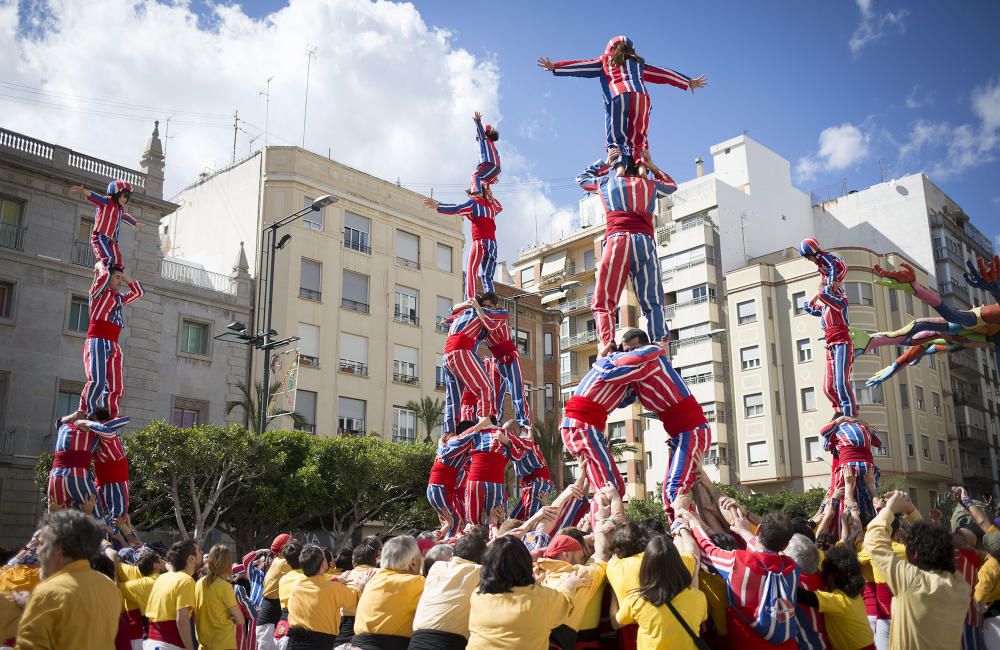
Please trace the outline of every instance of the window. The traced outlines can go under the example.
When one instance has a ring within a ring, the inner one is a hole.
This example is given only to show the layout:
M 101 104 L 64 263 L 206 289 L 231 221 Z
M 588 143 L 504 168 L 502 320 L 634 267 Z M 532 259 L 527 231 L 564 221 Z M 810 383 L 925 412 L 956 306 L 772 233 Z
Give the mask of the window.
M 0 197 L 0 247 L 18 250 L 22 250 L 24 229 L 21 223 L 23 204 L 10 198 Z
M 592 269 L 596 267 L 595 260 L 595 253 L 593 249 L 589 249 L 584 252 L 583 261 L 583 269 L 584 271 Z
M 315 433 L 316 408 L 317 400 L 317 393 L 313 391 L 303 390 L 300 389 L 296 391 L 296 397 L 295 412 L 303 416 L 307 422 L 303 425 L 296 425 L 296 429 L 306 431 L 310 433 Z
M 647 451 L 646 454 L 646 468 L 647 470 L 652 468 L 653 461 L 652 456 L 652 452 Z
M 756 322 L 757 318 L 755 303 L 755 300 L 749 300 L 737 304 L 738 324 L 742 325 L 745 324 Z
M 900 383 L 899 386 L 900 404 L 902 408 L 909 409 L 909 395 L 907 385 L 906 383 Z
M 714 380 L 714 364 L 710 362 L 683 367 L 677 369 L 683 380 L 688 384 L 705 383 Z
M 453 301 L 448 297 L 436 296 L 436 302 L 435 319 L 437 332 L 447 333 L 448 329 L 448 325 L 444 321 L 450 318 L 453 306 Z
M 340 336 L 340 348 L 339 371 L 364 376 L 368 376 L 368 338 L 348 333 L 342 332 Z
M 530 333 L 522 330 L 517 330 L 516 335 L 516 341 L 517 347 L 521 354 L 525 356 L 530 356 L 529 349 Z
M 436 264 L 438 269 L 450 273 L 453 269 L 453 249 L 449 246 L 438 243 L 436 246 Z
M 889 289 L 889 297 L 890 311 L 894 312 L 898 311 L 898 300 L 897 291 L 894 289 Z
M 795 315 L 800 315 L 805 313 L 805 305 L 808 303 L 805 292 L 797 292 L 793 294 L 792 299 Z
M 928 368 L 931 369 L 935 369 L 936 367 L 935 354 L 931 354 L 926 356 L 927 360 Z
M 941 399 L 939 394 L 932 392 L 932 410 L 935 415 L 941 415 Z
M 396 234 L 396 263 L 409 268 L 416 269 L 420 269 L 419 258 L 419 237 L 397 229 Z
M 362 400 L 345 397 L 339 397 L 338 402 L 338 433 L 345 434 L 364 434 L 366 430 L 366 424 L 365 420 L 366 412 L 366 401 Z
M 768 451 L 767 442 L 753 442 L 747 444 L 748 465 L 755 466 L 766 465 L 768 462 Z
M 89 325 L 89 307 L 88 298 L 74 295 L 71 298 L 69 314 L 68 330 L 76 332 L 87 332 Z
M 324 226 L 324 208 L 320 208 L 319 210 L 313 210 L 306 213 L 303 218 L 303 223 L 304 227 L 317 231 L 323 232 Z M 306 197 L 304 199 L 303 208 L 309 207 L 315 199 Z
M 206 402 L 178 397 L 174 397 L 171 415 L 171 425 L 183 428 L 190 428 L 205 423 L 208 406 Z
M 369 276 L 346 270 L 344 270 L 342 284 L 342 307 L 355 311 L 364 313 L 368 313 L 369 309 Z
M 797 341 L 798 361 L 801 363 L 812 361 L 812 356 L 811 343 L 810 339 L 802 339 Z
M 912 434 L 905 434 L 905 440 L 907 449 L 907 453 L 908 457 L 913 458 L 915 454 L 914 445 L 914 439 Z
M 609 441 L 625 441 L 625 422 L 615 422 L 609 424 L 608 435 Z
M 890 457 L 889 440 L 888 432 L 875 432 L 878 436 L 881 442 L 881 447 L 872 447 L 872 452 L 873 456 L 882 457 Z
M 916 408 L 920 410 L 924 410 L 924 393 L 923 388 L 919 386 L 915 386 L 915 398 Z
M 364 217 L 359 216 L 349 212 L 345 212 L 344 243 L 344 247 L 366 254 L 371 254 L 370 242 L 371 221 Z
M 56 401 L 56 408 L 55 417 L 61 417 L 76 411 L 79 406 L 83 388 L 83 384 L 76 382 L 71 382 L 60 379 Z M 7 375 L 0 373 L 0 407 L 2 407 L 6 398 Z M 2 414 L 0 414 L 0 427 L 4 425 Z
M 94 219 L 89 216 L 81 216 L 78 228 L 76 242 L 81 243 L 90 244 L 91 235 L 94 224 Z
M 418 290 L 407 287 L 396 285 L 395 290 L 395 298 L 394 319 L 395 321 L 412 325 L 419 325 L 419 294 Z
M 553 360 L 554 352 L 554 347 L 553 334 L 550 332 L 545 332 L 543 336 L 544 348 L 544 361 L 548 362 Z
M 445 379 L 444 354 L 435 354 L 435 387 L 439 389 L 445 389 Z
M 307 367 L 319 367 L 319 349 L 320 331 L 318 326 L 299 322 L 298 327 L 300 365 Z
M 0 281 L 0 319 L 9 320 L 13 320 L 14 310 L 15 287 L 13 283 L 9 282 Z
M 710 321 L 699 324 L 677 329 L 677 340 L 681 340 L 707 336 L 711 332 L 712 328 Z
M 867 386 L 864 380 L 852 382 L 853 389 L 856 399 L 858 405 L 884 405 L 884 389 L 882 385 L 871 387 Z
M 939 456 L 939 460 L 942 464 L 946 464 L 947 462 L 946 443 L 942 440 L 937 440 Z
M 801 411 L 811 411 L 816 410 L 816 397 L 815 388 L 811 387 L 800 389 L 800 395 Z
M 394 406 L 393 442 L 407 442 L 412 443 L 416 441 L 416 412 L 399 406 Z
M 522 287 L 523 285 L 534 283 L 535 271 L 534 267 L 528 267 L 520 271 L 520 279 Z
M 852 305 L 872 306 L 874 303 L 873 298 L 872 285 L 867 283 L 849 282 L 844 284 L 844 286 L 849 304 Z
M 394 349 L 393 374 L 393 381 L 397 383 L 415 385 L 419 384 L 418 366 L 419 352 L 416 348 L 395 344 Z
M 302 258 L 300 265 L 300 288 L 299 297 L 317 302 L 321 300 L 321 284 L 322 266 L 320 262 Z
M 760 359 L 760 353 L 759 346 L 751 346 L 753 347 L 742 348 L 740 351 L 742 370 L 746 370 L 759 368 L 761 364 Z
M 571 372 L 571 367 L 572 363 L 571 358 L 571 352 L 564 352 L 560 354 L 560 373 L 568 376 Z
M 745 418 L 762 417 L 764 414 L 764 409 L 762 393 L 754 393 L 756 394 L 745 395 L 743 399 L 745 410 Z
M 554 384 L 550 383 L 545 383 L 545 410 L 550 411 L 554 410 L 555 406 L 554 401 Z
M 908 293 L 904 293 L 904 301 L 905 309 L 908 314 L 915 315 L 914 303 L 913 299 L 913 295 L 907 292 Z
M 204 355 L 208 355 L 208 347 L 209 329 L 207 324 L 182 319 L 181 324 L 181 332 L 180 351 L 187 354 Z
M 922 434 L 921 438 L 922 452 L 922 458 L 930 460 L 930 441 L 928 436 Z
M 814 462 L 822 460 L 823 451 L 823 447 L 820 441 L 819 437 L 814 436 L 805 439 L 806 451 L 806 462 Z

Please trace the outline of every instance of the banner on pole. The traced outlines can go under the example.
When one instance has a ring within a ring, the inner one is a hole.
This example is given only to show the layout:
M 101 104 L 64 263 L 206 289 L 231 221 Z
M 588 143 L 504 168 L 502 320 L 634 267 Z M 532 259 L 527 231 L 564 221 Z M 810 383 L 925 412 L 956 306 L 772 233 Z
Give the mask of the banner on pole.
M 267 411 L 267 418 L 272 418 L 292 413 L 295 409 L 295 402 L 297 390 L 297 379 L 299 367 L 299 349 L 293 349 L 274 354 L 271 360 L 270 374 L 278 384 L 278 388 L 269 401 Z

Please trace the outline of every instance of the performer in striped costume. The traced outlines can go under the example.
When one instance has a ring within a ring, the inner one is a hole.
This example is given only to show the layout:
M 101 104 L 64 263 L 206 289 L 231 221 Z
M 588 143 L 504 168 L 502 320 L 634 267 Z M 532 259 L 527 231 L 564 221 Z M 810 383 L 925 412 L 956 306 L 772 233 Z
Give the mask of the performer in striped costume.
M 52 468 L 49 477 L 47 496 L 50 511 L 74 507 L 79 507 L 91 498 L 97 498 L 97 490 L 91 468 L 91 460 L 102 436 L 117 436 L 117 430 L 129 422 L 129 418 L 106 419 L 103 423 L 83 419 L 58 424 L 56 444 Z M 107 410 L 99 409 L 96 413 L 97 417 L 107 417 Z M 103 516 L 99 503 L 94 515 Z
M 508 311 L 499 308 L 498 299 L 484 295 L 482 302 L 486 341 L 492 356 L 492 361 L 485 364 L 488 376 L 494 378 L 498 420 L 503 420 L 503 404 L 505 392 L 510 394 L 515 417 L 522 427 L 531 427 L 530 405 L 525 397 L 524 385 L 521 372 L 519 351 L 511 336 L 508 320 Z M 502 379 L 497 385 L 494 372 Z
M 654 212 L 657 198 L 665 197 L 676 189 L 676 183 L 656 169 L 652 179 L 634 172 L 622 177 L 609 176 L 607 163 L 599 159 L 578 176 L 577 181 L 584 191 L 599 193 L 607 215 L 607 226 L 601 259 L 598 266 L 592 305 L 599 338 L 599 357 L 608 354 L 615 345 L 614 338 L 615 325 L 614 314 L 626 280 L 630 279 L 642 312 L 646 318 L 650 341 L 657 343 L 668 340 L 662 308 L 663 289 L 654 237 Z
M 448 444 L 451 448 L 448 453 L 453 454 L 467 453 L 471 455 L 465 494 L 465 513 L 466 521 L 475 525 L 486 525 L 494 508 L 498 507 L 506 507 L 506 496 L 504 471 L 508 460 L 519 460 L 526 450 L 519 439 L 508 437 L 503 430 L 495 427 L 477 431 L 451 440 Z M 464 431 L 463 422 L 458 427 Z
M 115 267 L 124 269 L 125 265 L 119 246 L 120 225 L 122 221 L 137 229 L 141 226 L 134 217 L 124 211 L 133 189 L 131 184 L 122 180 L 113 180 L 108 184 L 106 196 L 90 191 L 79 185 L 71 187 L 70 191 L 82 194 L 92 203 L 97 206 L 91 238 L 91 244 L 96 257 L 101 263 L 105 270 Z M 108 276 L 102 279 L 107 282 Z
M 456 315 L 451 323 L 445 345 L 444 361 L 446 370 L 450 371 L 452 378 L 445 374 L 446 383 L 452 383 L 451 389 L 446 391 L 446 396 L 458 394 L 454 385 L 456 380 L 462 388 L 470 390 L 477 395 L 480 420 L 475 428 L 479 430 L 489 426 L 491 417 L 496 415 L 495 392 L 492 384 L 475 352 L 480 340 L 485 337 L 488 328 L 497 326 L 484 314 L 480 301 L 496 306 L 498 299 L 495 294 L 484 293 L 478 301 L 474 298 L 458 306 L 461 310 Z
M 124 392 L 123 357 L 117 340 L 124 325 L 122 307 L 139 299 L 143 294 L 143 288 L 139 280 L 129 280 L 120 269 L 112 269 L 107 274 L 111 279 L 104 281 L 105 271 L 98 268 L 89 298 L 89 323 L 86 340 L 83 347 L 83 360 L 87 381 L 82 392 L 78 413 L 90 416 L 100 407 L 106 407 L 112 419 L 118 416 L 119 404 Z
M 837 284 L 823 283 L 819 293 L 803 308 L 807 313 L 821 318 L 821 327 L 824 332 L 826 346 L 826 363 L 824 375 L 824 393 L 835 411 L 847 416 L 853 417 L 857 415 L 857 404 L 855 394 L 850 380 L 855 354 L 848 322 L 848 303 L 845 290 Z
M 461 204 L 443 204 L 429 198 L 424 201 L 425 206 L 442 214 L 459 214 L 470 220 L 472 227 L 472 242 L 466 268 L 465 286 L 466 298 L 471 300 L 476 294 L 476 278 L 478 274 L 484 292 L 493 292 L 497 260 L 496 229 L 496 217 L 502 210 L 502 205 L 494 198 L 489 186 L 483 186 L 482 197 L 474 197 Z
M 495 143 L 499 140 L 499 135 L 495 128 L 489 124 L 483 126 L 480 113 L 476 112 L 473 117 L 477 131 L 477 138 L 480 148 L 480 162 L 471 176 L 469 195 L 478 197 L 482 195 L 484 186 L 488 187 L 497 182 L 501 172 L 500 157 Z
M 427 499 L 437 514 L 442 525 L 442 536 L 447 539 L 453 538 L 461 531 L 464 524 L 463 509 L 460 504 L 464 497 L 458 490 L 459 482 L 459 472 L 464 468 L 470 454 L 468 446 L 464 445 L 467 430 L 472 427 L 474 421 L 463 421 L 458 427 L 458 433 L 444 433 L 438 444 L 436 457 L 432 466 L 426 492 Z
M 839 457 L 838 469 L 846 493 L 841 507 L 848 508 L 858 507 L 862 516 L 867 514 L 869 518 L 874 517 L 876 513 L 872 500 L 877 495 L 878 481 L 878 470 L 873 460 L 872 448 L 882 448 L 882 443 L 876 431 L 864 422 L 853 418 L 839 417 L 826 425 L 819 431 L 824 440 L 824 449 Z
M 538 58 L 538 65 L 558 76 L 600 78 L 605 105 L 606 116 L 606 144 L 609 154 L 613 151 L 620 152 L 624 167 L 631 163 L 643 164 L 642 155 L 648 148 L 648 131 L 651 102 L 645 87 L 645 83 L 668 84 L 693 93 L 695 89 L 705 86 L 707 82 L 706 77 L 691 78 L 676 71 L 647 64 L 635 51 L 632 41 L 622 34 L 608 41 L 604 54 L 597 58 L 552 62 L 546 57 Z
M 127 422 L 129 418 L 117 418 L 116 424 L 102 423 L 97 447 L 94 454 L 94 473 L 100 510 L 108 528 L 117 534 L 117 521 L 129 522 L 129 470 L 124 447 L 120 435 L 120 430 Z M 138 539 L 127 540 L 132 544 L 140 543 Z
M 540 447 L 532 437 L 529 429 L 524 428 L 515 420 L 510 420 L 504 423 L 504 430 L 509 438 L 517 438 L 524 450 L 520 458 L 512 461 L 520 490 L 520 498 L 507 518 L 514 519 L 527 520 L 546 502 L 555 487 L 544 456 Z

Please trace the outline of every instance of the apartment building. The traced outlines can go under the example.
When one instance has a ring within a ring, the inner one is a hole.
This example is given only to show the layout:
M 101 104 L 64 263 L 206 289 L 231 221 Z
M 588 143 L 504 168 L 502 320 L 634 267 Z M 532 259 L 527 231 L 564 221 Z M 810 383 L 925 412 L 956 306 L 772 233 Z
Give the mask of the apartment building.
M 249 320 L 253 284 L 238 242 L 218 251 L 228 263 L 219 274 L 162 255 L 155 229 L 161 217 L 177 206 L 162 199 L 164 159 L 158 130 L 154 127 L 137 170 L 0 128 L 0 354 L 0 522 L 0 546 L 10 548 L 31 536 L 42 508 L 34 470 L 40 452 L 54 449 L 54 420 L 75 410 L 85 380 L 81 352 L 88 326 L 88 291 L 93 278 L 95 259 L 89 242 L 95 207 L 67 189 L 78 184 L 102 193 L 112 178 L 124 179 L 135 187 L 127 210 L 145 227 L 137 231 L 123 224 L 120 243 L 128 275 L 142 281 L 146 295 L 124 309 L 126 326 L 121 336 L 125 382 L 122 414 L 133 418 L 127 432 L 159 418 L 178 425 L 236 422 L 238 416 L 226 417 L 225 402 L 239 398 L 234 386 L 246 378 L 248 358 L 245 348 L 212 339 L 233 320 Z
M 281 229 L 278 236 L 292 235 L 276 253 L 272 327 L 283 337 L 296 336 L 301 362 L 295 410 L 308 420 L 308 429 L 320 435 L 370 433 L 394 440 L 416 440 L 418 427 L 417 415 L 405 405 L 426 396 L 443 398 L 440 367 L 447 328 L 438 325 L 462 298 L 463 226 L 460 217 L 440 215 L 421 206 L 423 196 L 300 148 L 272 146 L 192 184 L 173 199 L 181 207 L 164 218 L 160 229 L 165 249 L 175 255 L 202 261 L 209 270 L 220 271 L 228 261 L 217 251 L 245 241 L 251 269 L 260 269 L 261 229 L 304 207 L 320 196 L 333 195 L 338 201 Z M 252 376 L 260 381 L 262 354 L 253 352 Z M 276 426 L 292 426 L 285 417 Z
M 765 492 L 781 488 L 799 490 L 829 485 L 831 455 L 824 452 L 819 430 L 830 420 L 834 412 L 823 392 L 826 352 L 818 319 L 802 309 L 817 293 L 817 267 L 789 248 L 751 261 L 748 265 L 725 275 L 731 369 L 733 420 L 739 434 L 738 450 L 729 457 L 738 464 L 741 485 Z M 880 386 L 868 388 L 864 382 L 890 363 L 903 349 L 885 347 L 856 359 L 851 380 L 859 405 L 859 416 L 877 429 L 886 445 L 875 453 L 883 484 L 902 477 L 916 503 L 929 508 L 962 473 L 978 471 L 979 467 L 959 457 L 947 355 L 935 355 L 903 371 Z M 895 268 L 906 261 L 918 268 L 918 280 L 926 283 L 928 275 L 915 261 L 896 253 L 882 254 L 858 246 L 833 250 L 846 261 L 849 271 L 844 287 L 849 301 L 851 325 L 869 331 L 893 330 L 907 320 L 928 315 L 927 307 L 909 295 L 874 284 L 873 264 Z

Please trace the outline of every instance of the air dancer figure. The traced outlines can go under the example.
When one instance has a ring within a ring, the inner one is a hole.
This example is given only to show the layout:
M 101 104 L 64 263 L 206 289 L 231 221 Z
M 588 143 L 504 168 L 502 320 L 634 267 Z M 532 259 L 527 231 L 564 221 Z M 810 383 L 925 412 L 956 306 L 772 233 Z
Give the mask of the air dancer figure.
M 627 169 L 624 176 L 609 176 L 607 162 L 599 159 L 578 176 L 577 181 L 584 191 L 599 194 L 605 209 L 607 226 L 601 258 L 597 270 L 592 304 L 599 340 L 598 357 L 607 356 L 616 346 L 614 338 L 615 325 L 614 314 L 626 281 L 630 279 L 642 312 L 646 318 L 649 337 L 652 342 L 665 345 L 669 338 L 662 309 L 663 288 L 654 236 L 654 214 L 656 199 L 665 197 L 676 190 L 676 183 L 656 167 L 649 159 L 650 171 L 642 175 L 633 165 Z
M 476 280 L 478 276 L 484 292 L 491 294 L 494 290 L 494 276 L 497 264 L 496 217 L 502 210 L 502 204 L 495 199 L 488 185 L 483 185 L 481 197 L 473 197 L 461 204 L 450 204 L 440 203 L 430 198 L 425 199 L 424 206 L 441 214 L 456 214 L 466 217 L 472 225 L 472 242 L 466 267 L 465 286 L 465 295 L 468 300 L 476 297 Z
M 632 164 L 640 166 L 645 165 L 644 154 L 648 148 L 648 132 L 651 103 L 645 83 L 668 84 L 691 92 L 706 85 L 708 81 L 704 75 L 693 78 L 673 70 L 647 64 L 635 51 L 634 44 L 627 36 L 619 35 L 609 41 L 603 54 L 598 58 L 551 62 L 547 57 L 538 58 L 537 65 L 557 76 L 570 76 L 600 79 L 605 106 L 606 149 L 609 157 L 620 153 L 622 171 Z
M 97 206 L 91 237 L 91 245 L 96 257 L 104 268 L 106 274 L 116 267 L 124 270 L 125 266 L 119 245 L 120 226 L 122 221 L 137 229 L 141 228 L 141 224 L 125 210 L 133 189 L 131 184 L 122 180 L 111 180 L 107 187 L 106 194 L 102 195 L 87 190 L 81 185 L 71 186 L 70 191 L 84 195 L 87 200 Z M 106 284 L 110 276 L 106 275 L 102 278 Z
M 495 143 L 499 140 L 499 132 L 490 124 L 483 125 L 481 113 L 477 111 L 473 117 L 477 131 L 477 138 L 480 148 L 480 162 L 472 174 L 470 181 L 469 195 L 473 197 L 481 197 L 483 193 L 483 188 L 491 186 L 498 181 L 501 170 L 500 157 Z
M 822 278 L 818 294 L 803 307 L 806 312 L 821 319 L 821 327 L 824 333 L 826 353 L 826 362 L 824 380 L 824 393 L 836 413 L 852 417 L 857 416 L 857 402 L 850 379 L 855 353 L 849 329 L 848 311 L 849 305 L 842 283 L 847 273 L 847 265 L 837 256 L 821 249 L 817 240 L 813 238 L 806 238 L 799 245 L 799 255 L 814 262 L 819 270 Z

